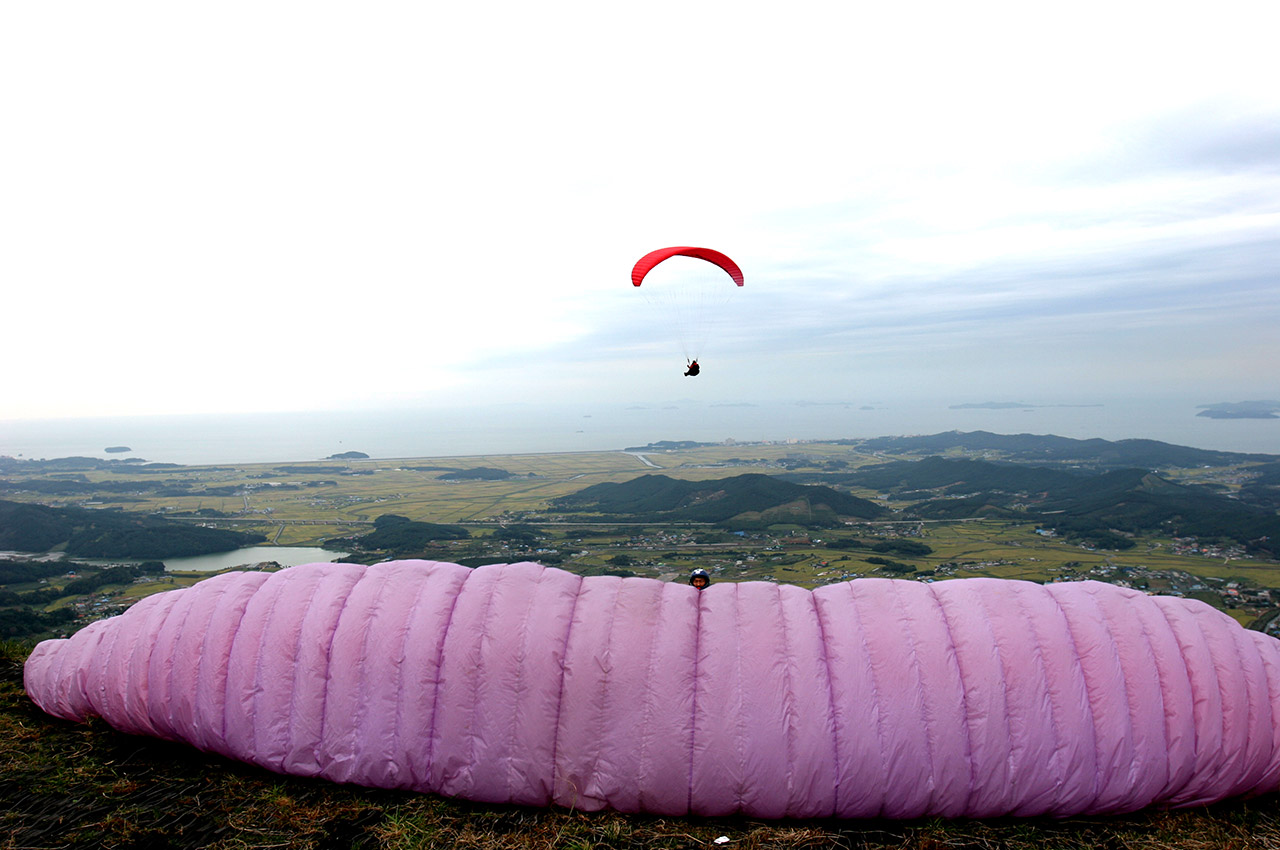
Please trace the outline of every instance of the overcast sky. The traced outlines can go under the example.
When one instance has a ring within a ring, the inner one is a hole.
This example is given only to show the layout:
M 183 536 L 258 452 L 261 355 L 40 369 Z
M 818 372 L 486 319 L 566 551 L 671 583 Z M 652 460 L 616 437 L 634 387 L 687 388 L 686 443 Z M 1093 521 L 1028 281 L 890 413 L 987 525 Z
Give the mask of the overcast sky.
M 820 399 L 879 402 L 902 395 L 952 402 L 1175 396 L 1199 403 L 1280 397 L 1280 11 L 1274 2 L 1191 4 L 520 3 L 126 2 L 7 3 L 0 7 L 0 351 L 4 364 L 0 419 L 514 401 L 654 403 L 695 394 L 715 402 Z M 732 255 L 747 276 L 703 350 L 703 375 L 685 379 L 680 345 L 629 283 L 632 263 L 664 245 L 705 245 Z

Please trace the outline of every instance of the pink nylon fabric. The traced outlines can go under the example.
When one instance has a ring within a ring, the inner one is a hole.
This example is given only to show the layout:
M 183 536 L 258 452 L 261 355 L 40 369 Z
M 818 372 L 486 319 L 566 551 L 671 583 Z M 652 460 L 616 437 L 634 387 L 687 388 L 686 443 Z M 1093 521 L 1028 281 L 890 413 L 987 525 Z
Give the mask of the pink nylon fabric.
M 1090 582 L 1047 585 L 985 578 L 938 582 L 862 579 L 812 590 L 768 583 L 719 583 L 705 590 L 643 578 L 588 577 L 529 563 L 468 568 L 444 562 L 404 561 L 375 565 L 317 564 L 269 573 L 228 573 L 188 588 L 148 597 L 117 617 L 91 624 L 69 639 L 42 642 L 25 663 L 25 686 L 32 699 L 51 715 L 79 721 L 96 714 L 121 731 L 178 740 L 279 772 L 498 802 L 661 813 L 768 817 L 1060 816 L 1207 803 L 1239 794 L 1275 791 L 1280 777 L 1280 641 L 1249 631 L 1205 604 Z

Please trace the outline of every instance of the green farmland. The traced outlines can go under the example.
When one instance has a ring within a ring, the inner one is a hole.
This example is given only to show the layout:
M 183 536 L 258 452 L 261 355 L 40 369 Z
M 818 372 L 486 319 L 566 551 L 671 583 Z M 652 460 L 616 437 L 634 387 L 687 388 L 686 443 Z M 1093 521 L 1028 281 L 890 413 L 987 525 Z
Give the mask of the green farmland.
M 46 477 L 13 475 L 7 498 L 51 504 L 125 509 L 264 535 L 272 546 L 312 546 L 369 532 L 378 518 L 392 513 L 419 522 L 462 525 L 471 533 L 467 540 L 441 541 L 419 551 L 363 552 L 352 558 L 422 557 L 478 563 L 531 559 L 587 574 L 609 572 L 676 579 L 698 566 L 712 571 L 716 581 L 767 580 L 813 587 L 855 577 L 901 577 L 929 580 L 976 576 L 1042 581 L 1089 578 L 1124 582 L 1155 591 L 1182 592 L 1174 573 L 1201 578 L 1209 591 L 1230 582 L 1246 587 L 1280 588 L 1280 564 L 1174 553 L 1173 540 L 1143 539 L 1124 551 L 1093 550 L 1037 533 L 1034 523 L 1007 520 L 903 521 L 894 518 L 814 531 L 783 524 L 736 534 L 730 527 L 620 522 L 615 516 L 569 522 L 547 509 L 552 500 L 603 482 L 624 482 L 649 473 L 699 480 L 789 469 L 846 470 L 891 459 L 834 442 L 796 445 L 733 445 L 638 453 L 606 452 L 329 461 L 140 470 L 125 465 L 82 473 L 80 491 L 53 498 L 20 485 Z M 536 530 L 537 541 L 515 546 L 492 536 L 499 527 L 515 523 Z M 1227 610 L 1246 623 L 1261 613 L 1256 606 L 1244 605 Z M 913 541 L 916 549 L 878 554 L 873 547 L 893 547 L 893 541 Z M 127 588 L 133 599 L 161 586 L 141 585 Z M 499 481 L 466 477 L 477 471 L 490 471 Z M 878 493 L 854 489 L 853 495 L 876 500 Z M 902 509 L 904 502 L 887 502 L 888 507 Z

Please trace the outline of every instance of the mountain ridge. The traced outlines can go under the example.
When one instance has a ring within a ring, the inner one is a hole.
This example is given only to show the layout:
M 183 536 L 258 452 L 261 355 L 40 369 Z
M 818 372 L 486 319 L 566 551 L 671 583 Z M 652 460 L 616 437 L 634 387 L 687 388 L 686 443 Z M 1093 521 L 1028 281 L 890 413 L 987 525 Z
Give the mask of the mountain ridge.
M 904 510 L 904 515 L 925 519 L 950 519 L 986 517 L 1033 519 L 1066 535 L 1122 547 L 1123 534 L 1154 533 L 1230 540 L 1261 556 L 1275 557 L 1280 546 L 1280 518 L 1275 512 L 1196 485 L 1179 484 L 1143 468 L 1113 469 L 1089 474 L 968 459 L 950 459 L 933 456 L 920 461 L 898 460 L 828 477 L 848 486 L 872 487 L 899 501 L 921 500 Z
M 800 514 L 810 524 L 830 525 L 843 516 L 871 519 L 884 514 L 886 509 L 868 500 L 840 492 L 824 485 L 805 485 L 758 473 L 749 473 L 727 478 L 692 481 L 656 474 L 643 475 L 626 482 L 597 484 L 552 501 L 552 510 L 559 512 L 582 511 L 615 515 L 628 513 L 640 521 L 678 520 L 723 523 L 739 518 L 744 522 L 765 522 L 771 512 L 782 512 L 788 506 L 802 504 L 791 514 Z
M 1280 460 L 1280 455 L 1234 452 L 1194 448 L 1142 438 L 1113 441 L 1097 438 L 1082 439 L 1025 433 L 1008 435 L 984 431 L 965 432 L 954 430 L 930 435 L 879 437 L 857 442 L 865 450 L 896 454 L 936 454 L 956 449 L 1004 452 L 1009 459 L 1058 463 L 1085 463 L 1093 466 L 1110 468 L 1137 466 L 1152 468 L 1232 465 L 1238 463 Z

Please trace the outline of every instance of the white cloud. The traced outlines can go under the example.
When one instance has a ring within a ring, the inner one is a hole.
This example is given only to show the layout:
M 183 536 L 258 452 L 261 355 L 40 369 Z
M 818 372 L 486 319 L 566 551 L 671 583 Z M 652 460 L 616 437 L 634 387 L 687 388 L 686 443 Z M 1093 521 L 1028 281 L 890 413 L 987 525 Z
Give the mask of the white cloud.
M 649 402 L 686 389 L 655 324 L 634 311 L 628 268 L 644 252 L 664 244 L 706 244 L 729 252 L 747 270 L 748 288 L 710 349 L 721 358 L 698 391 L 721 398 L 818 393 L 825 381 L 936 388 L 976 363 L 991 384 L 1051 373 L 1083 393 L 1102 372 L 1064 367 L 1056 349 L 1145 351 L 1106 375 L 1117 391 L 1178 379 L 1215 387 L 1222 372 L 1262 384 L 1280 355 L 1274 282 L 1280 175 L 1274 148 L 1280 117 L 1272 5 L 1228 2 L 1193 17 L 1161 4 L 854 6 L 821 2 L 755 9 L 726 4 L 420 6 L 230 2 L 207 8 L 128 2 L 8 5 L 0 13 L 0 105 L 11 128 L 0 141 L 0 270 L 4 360 L 25 364 L 7 376 L 0 417 L 332 407 L 401 398 L 615 397 Z M 1184 345 L 1189 332 L 1215 345 Z

